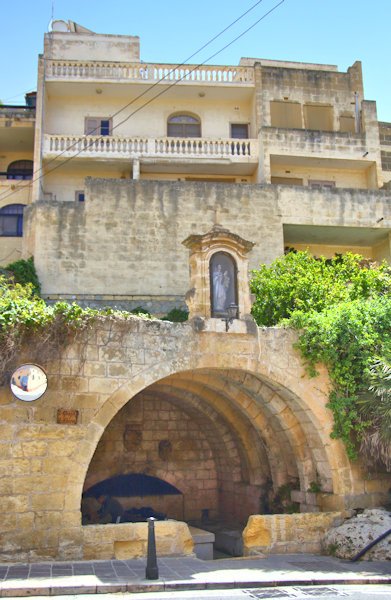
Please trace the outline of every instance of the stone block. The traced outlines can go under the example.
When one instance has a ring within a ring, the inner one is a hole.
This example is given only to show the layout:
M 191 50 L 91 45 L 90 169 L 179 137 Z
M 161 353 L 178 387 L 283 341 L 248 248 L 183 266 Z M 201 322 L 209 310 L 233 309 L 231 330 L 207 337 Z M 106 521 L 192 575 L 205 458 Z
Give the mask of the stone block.
M 290 494 L 292 502 L 295 502 L 300 503 L 305 502 L 306 494 L 305 492 L 297 490 L 292 490 Z
M 32 490 L 31 502 L 31 506 L 32 510 L 41 511 L 51 511 L 62 510 L 64 506 L 64 493 L 34 493 L 36 490 Z
M 125 558 L 137 558 L 146 555 L 147 539 L 147 523 L 142 523 L 127 524 L 89 526 L 83 528 L 83 555 L 85 559 L 100 558 L 109 558 L 113 556 Z M 159 556 L 182 555 L 190 555 L 193 550 L 193 541 L 188 527 L 184 522 L 170 521 L 155 522 L 155 531 L 157 551 Z
M 88 391 L 90 392 L 102 394 L 112 394 L 118 387 L 118 383 L 117 379 L 108 379 L 100 377 L 91 377 L 88 381 Z
M 11 496 L 1 496 L 1 506 L 4 513 L 14 514 L 27 512 L 29 509 L 29 500 L 27 496 L 23 495 L 15 495 Z
M 47 442 L 40 440 L 31 440 L 33 441 L 28 441 L 17 444 L 15 444 L 13 450 L 13 454 L 15 458 L 29 457 L 33 457 L 40 456 L 38 457 L 46 456 L 48 447 Z

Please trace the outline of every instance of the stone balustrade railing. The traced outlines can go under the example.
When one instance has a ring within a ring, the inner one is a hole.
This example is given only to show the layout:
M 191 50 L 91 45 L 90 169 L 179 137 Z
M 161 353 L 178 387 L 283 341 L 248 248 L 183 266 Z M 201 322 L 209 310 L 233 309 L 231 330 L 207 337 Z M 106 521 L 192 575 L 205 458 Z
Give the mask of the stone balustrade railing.
M 49 60 L 46 67 L 46 79 L 85 80 L 131 80 L 153 82 L 181 82 L 221 84 L 252 84 L 254 80 L 254 71 L 252 67 L 230 66 L 194 65 L 174 66 L 176 65 L 141 63 L 123 63 L 100 61 L 87 61 Z
M 83 156 L 93 156 L 122 157 L 126 156 L 143 157 L 179 157 L 228 158 L 233 159 L 238 158 L 257 159 L 257 140 L 238 139 L 178 138 L 174 137 L 154 138 L 113 136 L 88 136 L 50 135 L 46 134 L 44 138 L 44 155 L 57 155 L 61 154 L 66 157 L 78 155 Z

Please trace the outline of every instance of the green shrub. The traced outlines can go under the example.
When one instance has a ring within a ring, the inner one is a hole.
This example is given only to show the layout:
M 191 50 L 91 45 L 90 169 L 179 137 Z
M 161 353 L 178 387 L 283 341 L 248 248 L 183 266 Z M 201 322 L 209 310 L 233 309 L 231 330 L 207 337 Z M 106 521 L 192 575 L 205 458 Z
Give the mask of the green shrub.
M 358 399 L 364 390 L 368 390 L 371 383 L 371 366 L 376 358 L 384 359 L 391 356 L 391 268 L 385 263 L 376 265 L 355 254 L 338 255 L 332 259 L 314 258 L 307 252 L 290 252 L 269 266 L 263 265 L 252 274 L 251 291 L 257 296 L 251 312 L 259 326 L 281 325 L 292 327 L 300 331 L 297 346 L 306 362 L 308 373 L 312 376 L 317 375 L 316 364 L 323 363 L 327 366 L 332 386 L 328 402 L 335 418 L 332 436 L 344 440 L 350 458 L 356 458 L 358 449 L 367 435 L 378 430 L 380 421 L 364 409 L 364 404 Z
M 168 314 L 161 318 L 161 320 L 173 322 L 184 322 L 188 320 L 188 315 L 190 314 L 186 310 L 179 308 L 176 307 L 171 310 L 170 310 Z
M 9 264 L 4 268 L 3 272 L 10 273 L 12 274 L 12 277 L 15 283 L 18 283 L 23 285 L 27 284 L 31 284 L 33 292 L 37 295 L 41 294 L 40 293 L 40 283 L 35 269 L 33 257 L 26 260 L 22 259 L 16 261 Z

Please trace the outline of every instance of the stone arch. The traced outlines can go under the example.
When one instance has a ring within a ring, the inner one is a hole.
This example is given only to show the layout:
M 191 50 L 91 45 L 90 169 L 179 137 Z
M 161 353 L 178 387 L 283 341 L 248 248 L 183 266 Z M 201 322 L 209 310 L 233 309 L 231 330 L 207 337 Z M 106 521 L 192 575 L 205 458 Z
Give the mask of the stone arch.
M 354 481 L 351 467 L 341 443 L 328 437 L 332 426 L 331 414 L 326 407 L 328 382 L 324 372 L 317 380 L 307 380 L 300 359 L 291 348 L 294 335 L 285 331 L 262 331 L 263 340 L 246 335 L 232 338 L 234 345 L 230 346 L 230 336 L 208 334 L 208 343 L 203 345 L 203 336 L 191 334 L 191 328 L 186 341 L 186 352 L 179 346 L 172 360 L 158 360 L 146 368 L 120 380 L 116 388 L 102 396 L 103 400 L 86 428 L 86 435 L 74 457 L 75 467 L 69 477 L 80 493 L 93 455 L 105 429 L 121 408 L 149 388 L 158 390 L 160 394 L 166 394 L 168 385 L 179 401 L 189 400 L 189 394 L 199 399 L 197 409 L 203 405 L 206 412 L 214 410 L 217 415 L 223 415 L 228 428 L 236 441 L 242 472 L 251 474 L 242 476 L 242 483 L 249 481 L 251 485 L 258 485 L 260 452 L 252 452 L 255 440 L 267 460 L 267 465 L 276 486 L 292 477 L 301 480 L 301 490 L 306 491 L 308 483 L 319 474 L 325 484 L 325 490 L 340 497 L 354 493 Z M 156 331 L 173 325 L 149 323 L 138 325 L 139 329 Z M 69 503 L 69 509 L 76 510 L 75 500 Z M 281 355 L 281 347 L 284 343 L 288 351 Z M 117 352 L 115 343 L 110 353 Z M 278 454 L 278 446 L 284 450 Z

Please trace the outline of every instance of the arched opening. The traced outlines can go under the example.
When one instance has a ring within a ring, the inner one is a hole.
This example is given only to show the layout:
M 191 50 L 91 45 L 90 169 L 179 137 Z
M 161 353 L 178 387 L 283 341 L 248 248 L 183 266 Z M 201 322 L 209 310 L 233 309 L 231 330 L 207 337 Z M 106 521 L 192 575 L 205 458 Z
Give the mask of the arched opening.
M 33 175 L 33 160 L 18 160 L 9 164 L 7 170 L 7 179 L 16 180 L 31 180 Z
M 210 260 L 209 271 L 210 275 L 211 315 L 213 318 L 227 315 L 227 308 L 231 303 L 238 304 L 237 268 L 234 258 L 228 252 L 218 252 L 213 254 Z
M 23 234 L 23 213 L 25 206 L 21 204 L 11 204 L 7 205 L 0 209 L 0 237 L 21 237 Z
M 170 116 L 167 121 L 167 137 L 192 138 L 201 137 L 201 121 L 197 116 L 188 114 L 176 114 Z
M 290 495 L 291 491 L 307 492 L 311 481 L 320 480 L 323 492 L 333 492 L 332 475 L 321 433 L 308 407 L 290 391 L 247 371 L 228 369 L 198 369 L 168 376 L 147 387 L 132 398 L 120 409 L 106 428 L 92 458 L 84 484 L 84 492 L 112 478 L 136 473 L 159 479 L 182 492 L 181 505 L 176 497 L 157 493 L 132 499 L 130 509 L 138 510 L 146 505 L 154 511 L 214 532 L 223 530 L 241 531 L 251 514 L 320 509 L 315 505 L 295 504 Z M 281 497 L 282 488 L 286 495 Z

